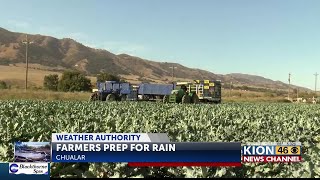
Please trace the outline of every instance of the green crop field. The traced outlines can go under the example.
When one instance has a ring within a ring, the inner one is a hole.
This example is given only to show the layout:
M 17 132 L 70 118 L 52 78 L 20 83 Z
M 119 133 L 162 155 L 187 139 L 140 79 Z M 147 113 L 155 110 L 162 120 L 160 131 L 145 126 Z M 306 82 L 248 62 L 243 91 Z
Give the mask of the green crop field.
M 198 104 L 194 105 L 170 104 L 139 102 L 114 102 L 110 103 L 102 102 L 40 101 L 9 100 L 0 102 L 0 161 L 13 161 L 13 141 L 50 141 L 51 133 L 70 132 L 92 132 L 149 133 L 167 133 L 172 141 L 184 142 L 188 141 L 251 142 L 275 142 L 300 141 L 303 145 L 303 156 L 304 162 L 289 164 L 246 164 L 242 167 L 216 168 L 185 167 L 173 168 L 128 168 L 125 163 L 76 163 L 52 164 L 52 177 L 320 177 L 320 105 L 262 103 L 258 104 L 250 103 L 229 103 L 214 105 Z

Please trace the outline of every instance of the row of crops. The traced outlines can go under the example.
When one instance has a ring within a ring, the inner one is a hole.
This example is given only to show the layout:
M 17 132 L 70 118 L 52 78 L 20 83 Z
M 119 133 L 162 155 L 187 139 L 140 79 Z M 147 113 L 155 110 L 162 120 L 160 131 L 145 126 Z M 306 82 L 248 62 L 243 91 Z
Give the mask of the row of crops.
M 50 141 L 51 133 L 58 132 L 101 132 L 114 133 L 118 132 L 165 133 L 174 141 L 182 142 L 189 141 L 211 141 L 232 142 L 236 141 L 247 142 L 274 142 L 301 141 L 304 147 L 303 163 L 285 164 L 246 164 L 240 168 L 233 167 L 227 168 L 189 167 L 167 168 L 130 168 L 124 163 L 52 163 L 51 177 L 320 177 L 320 107 L 316 105 L 286 104 L 262 104 L 240 103 L 230 103 L 215 105 L 199 104 L 193 105 L 169 104 L 141 102 L 114 102 L 110 103 L 102 102 L 31 101 L 16 100 L 18 101 L 0 101 L 0 161 L 13 161 L 13 141 Z

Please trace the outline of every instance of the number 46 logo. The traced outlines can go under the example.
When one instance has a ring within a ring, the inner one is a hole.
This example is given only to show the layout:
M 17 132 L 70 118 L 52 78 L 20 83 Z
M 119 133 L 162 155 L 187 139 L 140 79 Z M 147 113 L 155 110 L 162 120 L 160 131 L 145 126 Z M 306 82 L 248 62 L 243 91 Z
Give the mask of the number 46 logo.
M 300 147 L 298 146 L 276 146 L 276 154 L 279 155 L 300 155 Z

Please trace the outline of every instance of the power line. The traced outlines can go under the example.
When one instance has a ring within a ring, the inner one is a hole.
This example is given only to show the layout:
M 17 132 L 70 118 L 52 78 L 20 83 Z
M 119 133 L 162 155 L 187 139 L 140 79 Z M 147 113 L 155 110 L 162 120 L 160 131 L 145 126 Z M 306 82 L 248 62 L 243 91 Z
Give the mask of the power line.
M 231 97 L 232 84 L 232 80 L 230 83 L 229 92 L 229 97 Z
M 26 35 L 26 37 L 25 41 L 22 42 L 25 44 L 26 44 L 26 56 L 25 54 L 26 62 L 26 70 L 25 85 L 25 90 L 27 90 L 28 84 L 28 45 L 33 43 L 34 42 L 30 42 L 28 39 L 28 35 Z
M 288 89 L 288 100 L 290 100 L 290 92 L 291 78 L 291 73 L 289 73 L 289 77 L 288 80 L 289 84 Z

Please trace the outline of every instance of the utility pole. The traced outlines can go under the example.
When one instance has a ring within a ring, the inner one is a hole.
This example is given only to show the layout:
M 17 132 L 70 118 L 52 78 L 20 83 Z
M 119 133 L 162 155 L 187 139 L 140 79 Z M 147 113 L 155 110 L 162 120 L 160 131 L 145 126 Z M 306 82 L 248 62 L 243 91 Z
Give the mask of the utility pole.
M 289 73 L 289 77 L 288 80 L 289 84 L 288 91 L 288 100 L 290 100 L 290 85 L 291 77 L 291 73 Z
M 315 75 L 315 95 L 317 95 L 317 79 L 318 73 L 313 74 Z
M 25 44 L 26 44 L 26 52 L 25 56 L 26 60 L 26 70 L 25 85 L 25 90 L 27 90 L 28 84 L 27 85 L 28 81 L 28 45 L 33 43 L 34 42 L 30 42 L 28 39 L 28 35 L 26 35 L 26 37 L 25 41 L 22 42 Z
M 229 97 L 231 97 L 232 84 L 232 82 L 230 82 L 229 93 Z
M 178 68 L 177 67 L 176 68 L 173 64 L 172 67 L 170 67 L 172 70 L 172 82 L 174 82 L 174 69 Z

